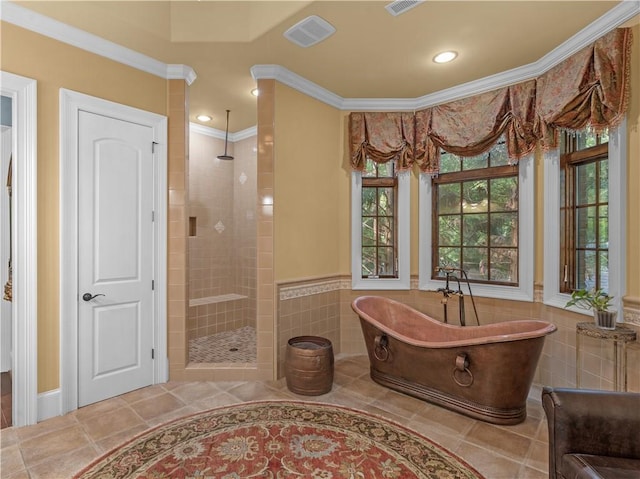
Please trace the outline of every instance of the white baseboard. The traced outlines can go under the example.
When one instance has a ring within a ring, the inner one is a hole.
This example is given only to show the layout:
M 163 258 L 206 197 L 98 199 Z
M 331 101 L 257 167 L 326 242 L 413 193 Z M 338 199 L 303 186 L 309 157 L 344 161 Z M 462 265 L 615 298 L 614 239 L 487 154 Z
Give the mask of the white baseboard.
M 61 396 L 60 389 L 55 389 L 44 393 L 38 394 L 38 401 L 37 412 L 38 422 L 61 415 Z

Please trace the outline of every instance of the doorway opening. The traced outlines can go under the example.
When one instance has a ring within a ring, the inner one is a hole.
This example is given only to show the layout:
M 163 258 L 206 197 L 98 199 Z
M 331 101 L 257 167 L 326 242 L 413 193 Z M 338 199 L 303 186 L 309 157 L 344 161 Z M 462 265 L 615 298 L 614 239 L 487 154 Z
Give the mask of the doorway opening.
M 11 378 L 12 346 L 12 251 L 11 243 L 12 215 L 11 199 L 12 193 L 12 161 L 13 143 L 12 139 L 13 107 L 12 97 L 2 95 L 0 99 L 0 149 L 0 177 L 2 189 L 0 196 L 0 217 L 2 234 L 0 248 L 0 285 L 2 298 L 0 306 L 1 310 L 0 319 L 0 371 L 1 375 L 0 386 L 0 404 L 1 428 L 12 426 L 12 382 Z
M 11 266 L 10 307 L 1 311 L 0 322 L 4 323 L 2 334 L 2 351 L 10 356 L 3 356 L 3 370 L 8 367 L 11 372 L 11 406 L 12 426 L 18 427 L 37 423 L 38 418 L 37 373 L 37 171 L 36 141 L 37 129 L 37 81 L 7 72 L 0 71 L 0 96 L 11 99 L 11 108 L 5 115 L 11 117 L 10 148 L 5 150 L 8 139 L 2 138 L 3 150 L 12 159 L 11 176 L 11 208 L 0 208 L 4 212 L 6 221 L 11 211 L 11 231 L 10 238 L 4 234 L 6 224 L 1 225 L 5 244 L 4 257 L 6 261 L 10 250 Z M 3 190 L 8 173 L 5 169 L 0 180 Z M 8 264 L 3 261 L 0 267 L 5 272 Z M 7 285 L 5 277 L 0 289 Z M 10 332 L 4 333 L 9 324 Z M 3 197 L 2 206 L 7 198 Z
M 191 125 L 189 139 L 189 200 L 190 222 L 188 279 L 189 283 L 189 307 L 187 330 L 190 363 L 227 364 L 257 364 L 256 327 L 257 279 L 257 148 L 255 135 L 232 142 L 230 154 L 223 159 L 215 156 L 223 146 L 223 140 L 210 129 Z

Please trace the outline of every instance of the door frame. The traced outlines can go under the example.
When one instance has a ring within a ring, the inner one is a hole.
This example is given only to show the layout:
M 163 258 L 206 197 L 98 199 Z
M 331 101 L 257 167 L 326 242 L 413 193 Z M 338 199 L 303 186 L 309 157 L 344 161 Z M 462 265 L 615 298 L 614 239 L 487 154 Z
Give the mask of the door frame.
M 153 371 L 153 384 L 168 381 L 167 338 L 167 310 L 166 306 L 167 270 L 167 117 L 157 114 L 65 89 L 60 89 L 60 366 L 60 397 L 61 415 L 78 408 L 78 194 L 78 117 L 81 110 L 152 127 L 155 145 L 154 164 L 154 269 L 155 291 L 153 302 L 154 308 L 154 347 L 156 354 Z
M 12 230 L 13 293 L 12 308 L 12 424 L 17 427 L 34 424 L 38 421 L 37 364 L 37 165 L 37 80 L 5 72 L 0 70 L 0 88 L 2 95 L 12 97 L 13 132 L 13 150 L 16 160 L 12 168 L 13 179 L 12 196 L 12 215 L 14 223 Z

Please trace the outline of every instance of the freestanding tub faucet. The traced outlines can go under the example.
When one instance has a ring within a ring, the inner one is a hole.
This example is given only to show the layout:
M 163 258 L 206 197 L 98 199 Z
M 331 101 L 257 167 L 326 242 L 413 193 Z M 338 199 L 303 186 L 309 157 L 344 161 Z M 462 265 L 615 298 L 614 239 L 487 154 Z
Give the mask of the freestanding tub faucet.
M 468 288 L 475 314 L 477 324 L 480 325 L 474 299 L 471 290 L 469 279 L 466 271 L 462 269 L 450 267 L 437 267 L 436 273 L 445 273 L 445 288 L 437 288 L 436 292 L 443 294 L 443 299 L 441 300 L 444 310 L 444 322 L 448 324 L 448 309 L 447 305 L 449 297 L 454 296 L 459 296 L 459 318 L 461 326 L 466 326 L 464 299 L 464 294 L 461 289 L 460 278 L 455 272 L 459 272 L 463 276 Z M 458 289 L 453 291 L 450 287 L 450 280 L 456 281 Z

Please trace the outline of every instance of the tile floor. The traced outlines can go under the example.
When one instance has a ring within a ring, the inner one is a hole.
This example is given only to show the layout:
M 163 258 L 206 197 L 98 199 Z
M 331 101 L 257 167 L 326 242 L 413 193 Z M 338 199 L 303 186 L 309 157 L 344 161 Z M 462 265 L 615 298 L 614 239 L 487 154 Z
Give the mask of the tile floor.
M 533 479 L 548 478 L 547 469 L 548 458 L 546 420 L 541 406 L 539 390 L 533 388 L 528 404 L 528 417 L 524 423 L 514 426 L 497 426 L 475 420 L 379 386 L 369 378 L 367 356 L 336 355 L 333 391 L 321 396 L 298 396 L 288 391 L 285 380 L 260 382 L 173 382 L 152 386 L 82 408 L 67 415 L 50 419 L 33 426 L 3 429 L 1 433 L 0 467 L 2 479 L 46 478 L 67 479 L 98 456 L 146 429 L 174 418 L 214 407 L 253 400 L 278 399 L 293 399 L 332 403 L 363 410 L 383 416 L 412 428 L 460 456 L 482 473 L 488 479 Z
M 256 362 L 256 331 L 254 327 L 247 326 L 236 330 L 221 332 L 216 334 L 193 339 L 189 340 L 189 361 L 195 363 L 252 363 Z

